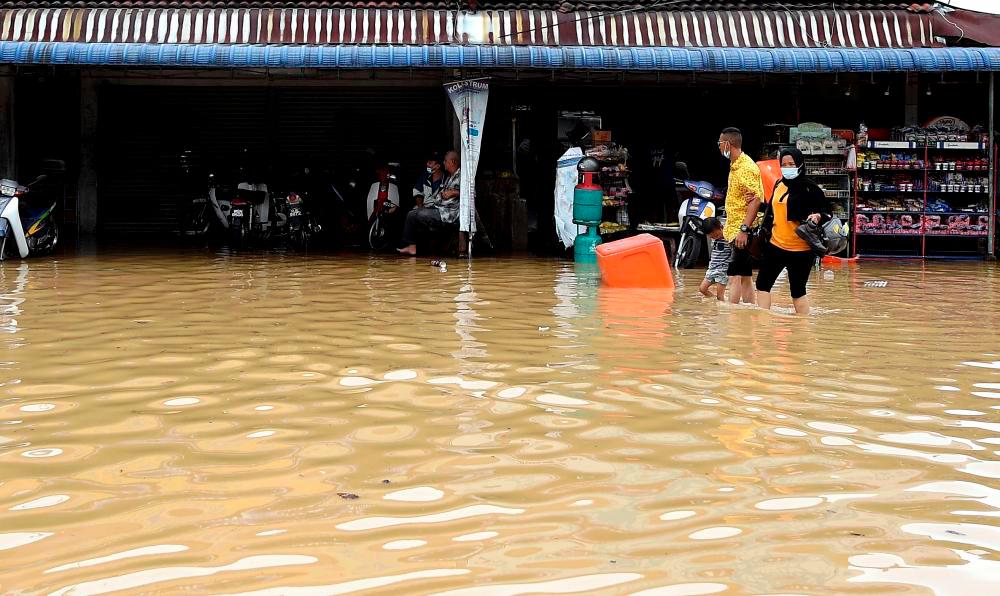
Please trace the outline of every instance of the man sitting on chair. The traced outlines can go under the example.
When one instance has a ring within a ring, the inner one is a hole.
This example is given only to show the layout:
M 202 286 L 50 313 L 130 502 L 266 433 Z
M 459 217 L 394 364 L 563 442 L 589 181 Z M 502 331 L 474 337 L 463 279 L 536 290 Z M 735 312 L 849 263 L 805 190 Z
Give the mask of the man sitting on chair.
M 425 206 L 415 208 L 407 214 L 404 229 L 403 240 L 406 246 L 397 250 L 400 254 L 413 256 L 417 254 L 417 239 L 426 232 L 432 232 L 453 225 L 459 218 L 460 177 L 460 158 L 457 152 L 451 151 L 444 156 L 444 167 L 447 174 L 445 179 L 429 202 L 425 196 Z
M 413 197 L 416 208 L 433 206 L 435 196 L 442 185 L 446 176 L 439 154 L 433 154 L 428 157 L 426 164 L 426 174 L 418 181 L 413 190 Z

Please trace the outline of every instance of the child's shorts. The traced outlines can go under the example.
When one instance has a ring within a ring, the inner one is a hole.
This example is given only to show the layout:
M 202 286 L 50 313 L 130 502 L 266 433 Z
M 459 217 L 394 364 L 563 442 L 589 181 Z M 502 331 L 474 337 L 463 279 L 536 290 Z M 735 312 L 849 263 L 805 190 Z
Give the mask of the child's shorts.
M 713 284 L 719 284 L 724 286 L 728 285 L 729 278 L 726 271 L 723 270 L 719 271 L 720 270 L 714 271 L 711 270 L 706 273 L 705 279 Z

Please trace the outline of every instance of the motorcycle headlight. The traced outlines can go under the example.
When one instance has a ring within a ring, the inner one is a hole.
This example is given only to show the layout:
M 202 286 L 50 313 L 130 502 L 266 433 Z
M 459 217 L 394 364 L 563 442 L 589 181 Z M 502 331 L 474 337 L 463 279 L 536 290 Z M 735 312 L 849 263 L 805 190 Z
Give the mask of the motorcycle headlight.
M 700 188 L 697 190 L 697 194 L 703 198 L 708 199 L 712 198 L 712 193 L 709 189 L 705 188 Z
M 16 195 L 17 191 L 17 187 L 5 185 L 1 185 L 0 188 L 0 195 L 7 197 L 12 197 Z

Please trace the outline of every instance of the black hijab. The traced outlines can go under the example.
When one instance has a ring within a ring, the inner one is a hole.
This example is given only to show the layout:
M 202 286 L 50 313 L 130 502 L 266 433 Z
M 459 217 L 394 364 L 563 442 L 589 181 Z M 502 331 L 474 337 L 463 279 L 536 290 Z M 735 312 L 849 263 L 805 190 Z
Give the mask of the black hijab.
M 787 209 L 787 220 L 801 222 L 814 213 L 821 213 L 824 222 L 831 217 L 831 205 L 823 190 L 813 181 L 805 175 L 805 159 L 803 153 L 796 148 L 786 148 L 779 153 L 779 165 L 785 156 L 791 156 L 795 164 L 799 169 L 799 176 L 791 180 L 782 178 L 782 182 L 788 190 Z

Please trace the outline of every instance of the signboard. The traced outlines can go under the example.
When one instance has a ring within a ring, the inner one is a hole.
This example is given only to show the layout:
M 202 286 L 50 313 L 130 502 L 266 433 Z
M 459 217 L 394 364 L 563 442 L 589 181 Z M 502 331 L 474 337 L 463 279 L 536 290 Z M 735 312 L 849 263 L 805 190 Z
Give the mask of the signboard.
M 452 83 L 444 85 L 460 122 L 461 148 L 460 211 L 460 231 L 474 233 L 476 229 L 475 204 L 475 183 L 482 140 L 482 134 L 489 93 L 488 81 L 480 79 Z

